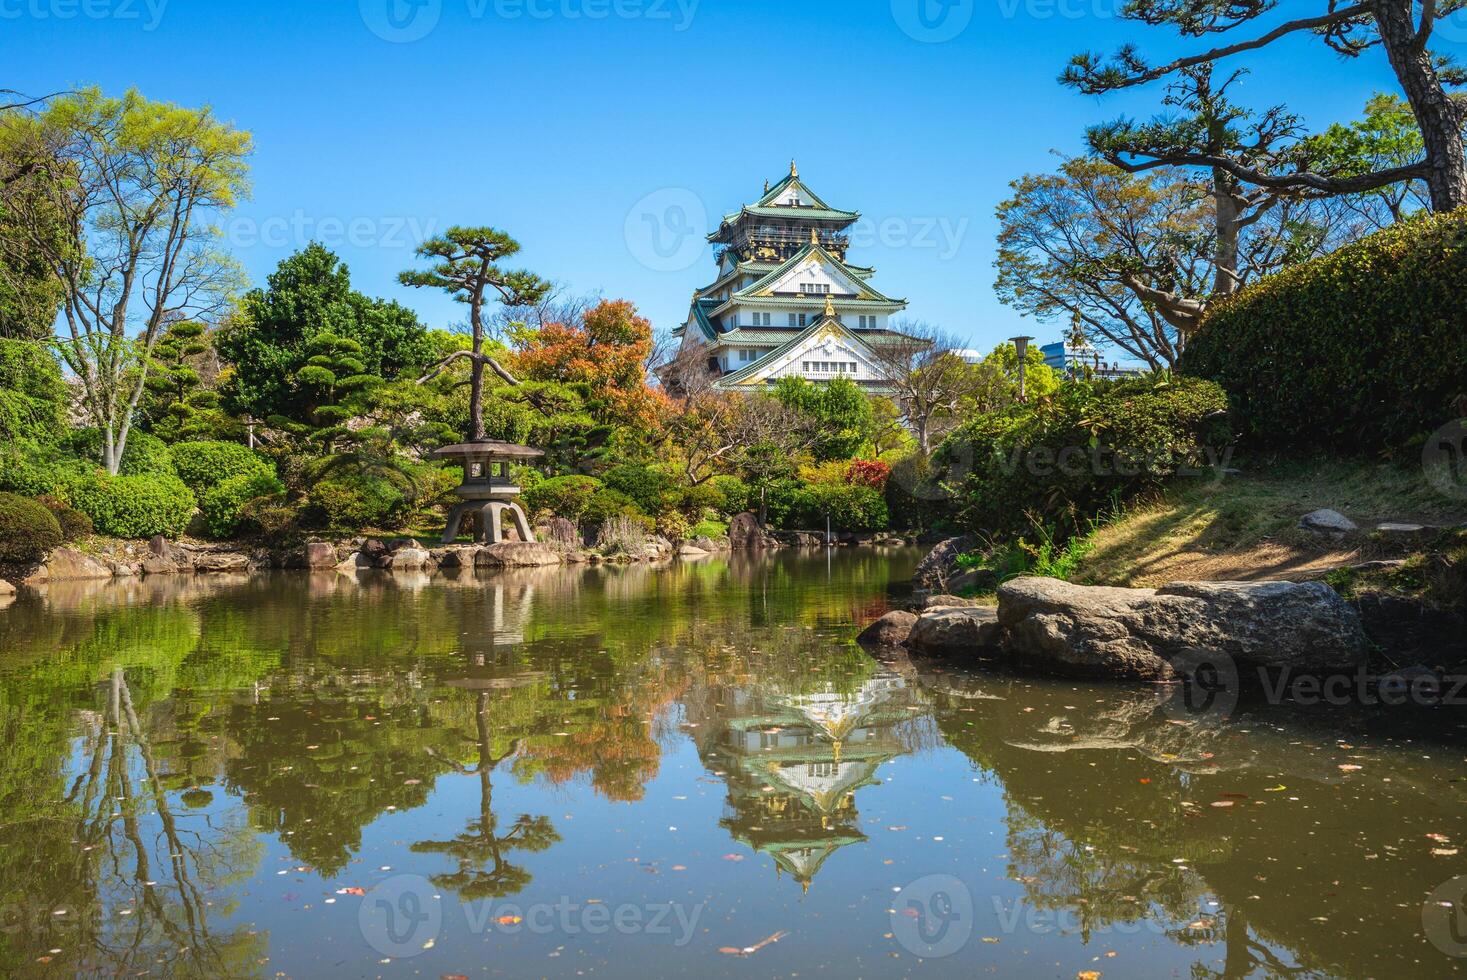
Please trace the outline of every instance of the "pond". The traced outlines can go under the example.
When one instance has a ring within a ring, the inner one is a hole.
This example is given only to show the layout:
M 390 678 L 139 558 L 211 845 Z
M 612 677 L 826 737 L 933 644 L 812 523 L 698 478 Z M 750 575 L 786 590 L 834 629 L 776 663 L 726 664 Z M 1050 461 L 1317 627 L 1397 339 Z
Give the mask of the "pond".
M 950 663 L 872 657 L 852 642 L 858 628 L 902 599 L 916 553 L 848 550 L 619 569 L 583 568 L 428 577 L 291 575 L 56 586 L 0 609 L 0 910 L 0 972 L 7 975 L 410 976 L 1008 976 L 1441 976 L 1467 973 L 1466 722 L 1460 708 L 1382 710 L 1251 705 L 1191 717 L 1154 689 L 969 673 Z

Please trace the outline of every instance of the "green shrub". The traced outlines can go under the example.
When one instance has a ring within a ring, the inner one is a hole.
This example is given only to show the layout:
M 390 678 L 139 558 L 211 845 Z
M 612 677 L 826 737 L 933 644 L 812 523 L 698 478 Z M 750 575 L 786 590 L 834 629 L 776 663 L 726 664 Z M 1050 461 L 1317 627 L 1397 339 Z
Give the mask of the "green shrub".
M 0 561 L 24 563 L 34 561 L 63 542 L 63 531 L 55 516 L 40 503 L 14 494 L 0 493 Z
M 244 516 L 245 506 L 256 499 L 272 497 L 284 493 L 284 486 L 272 472 L 264 470 L 239 474 L 219 482 L 203 495 L 200 505 L 209 533 L 217 539 L 230 538 L 239 532 Z
M 795 494 L 785 525 L 791 529 L 820 530 L 825 528 L 827 513 L 833 529 L 847 531 L 865 531 L 884 530 L 889 524 L 889 515 L 884 494 L 873 487 L 853 485 L 815 484 L 800 488 Z
M 174 475 L 115 476 L 97 472 L 71 482 L 67 489 L 68 500 L 89 517 L 98 533 L 125 538 L 145 538 L 160 534 L 174 536 L 180 533 L 188 524 L 196 505 L 194 494 Z
M 721 514 L 732 515 L 748 511 L 754 503 L 749 486 L 740 477 L 729 475 L 718 475 L 706 482 L 721 494 L 721 501 L 713 505 Z
M 311 501 L 318 518 L 333 531 L 356 532 L 371 528 L 385 529 L 394 527 L 409 502 L 399 486 L 383 478 L 358 474 L 351 474 L 332 478 L 316 484 L 311 491 Z
M 86 477 L 96 468 L 96 464 L 68 456 L 58 456 L 53 447 L 45 447 L 30 441 L 21 440 L 8 444 L 0 444 L 0 491 L 13 492 L 23 496 L 36 497 L 47 495 L 67 499 L 67 488 L 72 481 Z
M 674 480 L 659 470 L 651 467 L 634 464 L 623 464 L 612 468 L 603 475 L 602 482 L 608 489 L 619 492 L 632 500 L 641 511 L 648 514 L 659 514 L 671 508 L 681 505 L 682 494 Z
M 631 498 L 620 492 L 603 488 L 594 493 L 580 517 L 580 522 L 593 527 L 604 523 L 609 520 L 623 516 L 643 519 L 647 517 Z
M 179 478 L 196 494 L 203 498 L 209 490 L 226 481 L 241 476 L 251 476 L 263 473 L 274 475 L 274 467 L 257 453 L 243 444 L 210 441 L 206 442 L 184 442 L 173 445 L 169 450 L 172 463 Z
M 727 537 L 730 529 L 728 523 L 714 520 L 704 520 L 694 525 L 689 532 L 689 536 L 694 539 L 704 537 L 716 540 Z
M 994 534 L 1023 533 L 1036 519 L 1055 524 L 1065 534 L 1113 502 L 1160 485 L 1179 474 L 1197 472 L 1224 457 L 1221 449 L 1231 440 L 1226 418 L 1227 398 L 1216 383 L 1189 378 L 1150 377 L 1115 383 L 1071 382 L 1042 402 L 980 417 L 956 431 L 939 447 L 919 496 L 950 499 L 956 521 L 964 530 Z
M 563 476 L 543 480 L 533 487 L 524 490 L 523 501 L 532 513 L 546 512 L 579 523 L 597 493 L 604 488 L 600 481 L 587 476 Z
M 53 496 L 42 496 L 37 498 L 38 502 L 52 513 L 60 525 L 64 542 L 74 542 L 93 534 L 95 530 L 93 523 L 87 515 L 74 508 L 64 500 Z
M 0 338 L 0 444 L 26 439 L 50 444 L 63 434 L 69 394 L 55 358 L 45 345 L 34 342 Z
M 129 434 L 118 471 L 121 476 L 176 475 L 168 446 L 154 435 L 134 429 Z M 94 466 L 101 466 L 103 441 L 101 430 L 94 428 L 84 428 L 72 431 L 65 436 L 61 444 L 64 451 Z
M 1259 447 L 1369 452 L 1398 447 L 1460 415 L 1452 402 L 1467 391 L 1467 315 L 1464 311 L 1463 284 L 1467 282 L 1467 210 L 1409 221 L 1262 280 L 1210 310 L 1200 331 L 1189 342 L 1181 363 L 1186 373 L 1215 380 L 1228 392 L 1244 441 Z

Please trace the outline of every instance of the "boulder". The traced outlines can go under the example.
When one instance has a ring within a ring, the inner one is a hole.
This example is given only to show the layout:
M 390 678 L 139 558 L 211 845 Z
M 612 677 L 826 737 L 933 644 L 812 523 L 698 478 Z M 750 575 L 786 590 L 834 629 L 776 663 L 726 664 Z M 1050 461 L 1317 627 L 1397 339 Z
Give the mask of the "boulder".
M 339 562 L 335 546 L 326 542 L 309 542 L 304 546 L 303 565 L 307 570 L 320 571 L 335 569 Z
M 907 645 L 918 652 L 945 654 L 990 651 L 996 651 L 1000 644 L 1003 632 L 999 624 L 997 611 L 991 607 L 946 607 L 926 610 L 917 619 L 911 630 Z
M 371 567 L 361 552 L 353 552 L 336 564 L 334 570 L 340 573 L 351 573 L 363 568 L 369 568 Z
M 104 563 L 112 573 L 114 578 L 133 578 L 140 577 L 142 573 L 141 563 L 122 561 L 111 559 L 103 559 Z
M 1351 670 L 1365 663 L 1368 643 L 1358 614 L 1328 586 L 1317 582 L 1177 583 L 1155 590 L 1079 586 L 1053 579 L 1025 578 L 1006 582 L 999 590 L 999 621 L 1006 632 L 1004 643 L 1007 654 L 1033 666 L 1089 676 L 1150 679 L 1174 677 L 1172 659 L 1186 652 L 1199 650 L 1224 654 L 1241 664 L 1317 672 Z
M 143 575 L 147 576 L 164 575 L 177 575 L 182 571 L 177 563 L 169 557 L 152 554 L 142 562 L 141 570 Z
M 431 553 L 419 547 L 401 547 L 390 554 L 388 567 L 394 571 L 419 571 L 429 566 L 432 560 Z
M 458 545 L 441 549 L 441 555 L 435 555 L 440 568 L 449 569 L 474 568 L 477 564 L 477 556 L 480 549 L 478 545 Z
M 0 578 L 0 596 L 12 596 L 16 594 L 16 588 L 12 583 Z
M 923 609 L 932 610 L 944 608 L 972 608 L 984 605 L 979 600 L 944 594 L 935 594 L 927 597 L 923 602 Z
M 25 580 L 26 584 L 41 584 L 50 582 L 75 581 L 109 579 L 113 577 L 113 571 L 100 561 L 75 549 L 63 547 L 54 550 L 35 571 Z
M 1346 533 L 1358 530 L 1358 525 L 1343 514 L 1331 509 L 1321 509 L 1306 515 L 1300 520 L 1300 527 L 1306 530 L 1335 533 Z
M 906 642 L 914 626 L 918 621 L 918 617 L 910 612 L 898 610 L 889 612 L 867 627 L 857 638 L 858 642 L 865 645 L 889 647 L 901 645 Z
M 368 567 L 383 568 L 389 567 L 388 559 L 389 553 L 387 545 L 379 539 L 371 539 L 364 542 L 361 546 L 359 552 Z
M 950 580 L 959 574 L 956 558 L 979 547 L 977 539 L 970 534 L 941 541 L 918 565 L 913 576 L 913 587 L 922 590 L 935 592 L 951 590 Z
M 710 556 L 710 552 L 691 543 L 684 543 L 678 550 L 677 554 L 681 557 L 688 558 L 701 558 Z
M 723 550 L 727 550 L 729 546 L 728 539 L 715 540 L 711 537 L 701 536 L 692 540 L 691 544 L 695 547 L 705 552 L 712 554 Z
M 160 534 L 149 540 L 149 551 L 151 555 L 171 564 L 173 570 L 168 574 L 174 574 L 191 570 L 193 564 L 191 555 L 180 546 L 176 545 Z
M 556 550 L 547 545 L 539 543 L 506 542 L 481 548 L 477 553 L 476 562 L 481 567 L 540 567 L 558 565 L 562 563 L 562 557 Z
M 729 536 L 730 547 L 735 551 L 762 550 L 770 547 L 770 540 L 758 520 L 758 516 L 750 511 L 736 515 L 731 522 Z
M 228 573 L 241 573 L 249 571 L 250 561 L 249 556 L 243 553 L 223 551 L 201 553 L 194 555 L 193 566 L 194 571 L 201 574 Z

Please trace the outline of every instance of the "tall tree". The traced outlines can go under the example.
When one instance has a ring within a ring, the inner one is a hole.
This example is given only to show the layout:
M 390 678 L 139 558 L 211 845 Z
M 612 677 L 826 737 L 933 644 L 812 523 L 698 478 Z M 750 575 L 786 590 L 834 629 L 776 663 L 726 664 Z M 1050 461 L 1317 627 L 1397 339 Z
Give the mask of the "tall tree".
M 94 89 L 56 99 L 36 117 L 7 117 L 4 124 L 26 129 L 63 164 L 67 178 L 18 208 L 26 240 L 62 282 L 64 335 L 57 347 L 80 388 L 80 409 L 102 433 L 102 462 L 109 472 L 117 473 L 146 383 L 154 347 L 166 324 L 181 318 L 206 318 L 224 308 L 239 282 L 236 268 L 216 248 L 209 222 L 246 193 L 250 135 L 215 118 L 210 108 L 192 109 L 147 100 L 135 91 L 111 99 Z M 67 234 L 58 243 L 52 230 L 58 214 Z
M 1467 74 L 1448 56 L 1432 49 L 1431 43 L 1438 20 L 1467 7 L 1467 0 L 1308 0 L 1308 15 L 1266 27 L 1258 23 L 1279 7 L 1278 0 L 1129 0 L 1120 16 L 1152 26 L 1169 26 L 1188 39 L 1231 34 L 1253 27 L 1260 33 L 1161 64 L 1150 64 L 1133 45 L 1125 45 L 1109 63 L 1091 52 L 1074 56 L 1060 80 L 1089 95 L 1136 86 L 1261 48 L 1298 33 L 1312 33 L 1340 55 L 1354 59 L 1375 46 L 1383 48 L 1421 130 L 1426 157 L 1420 162 L 1352 175 L 1333 175 L 1306 169 L 1272 172 L 1212 151 L 1204 143 L 1179 141 L 1161 157 L 1168 164 L 1219 168 L 1245 183 L 1277 190 L 1307 190 L 1329 194 L 1357 194 L 1416 177 L 1426 180 L 1434 210 L 1446 211 L 1467 205 L 1467 158 L 1461 133 L 1467 118 L 1467 103 L 1447 91 L 1467 82 Z
M 468 350 L 454 351 L 431 366 L 423 380 L 429 380 L 460 359 L 470 361 L 470 399 L 467 441 L 484 441 L 483 396 L 484 374 L 486 367 L 512 386 L 519 381 L 496 359 L 483 351 L 486 331 L 484 307 L 492 297 L 509 306 L 530 306 L 539 302 L 551 289 L 550 283 L 527 271 L 502 269 L 498 263 L 520 252 L 520 244 L 503 231 L 487 227 L 452 227 L 444 236 L 424 242 L 417 251 L 421 258 L 437 261 L 429 271 L 405 271 L 398 277 L 405 286 L 441 288 L 468 307 L 473 346 Z
M 54 252 L 64 248 L 68 236 L 52 200 L 63 191 L 64 172 L 52 149 L 44 144 L 37 126 L 19 124 L 32 116 L 34 102 L 18 100 L 14 103 L 0 103 L 0 339 L 43 341 L 51 339 L 63 296 L 62 283 L 43 253 L 30 244 L 28 225 L 34 225 L 34 233 L 45 236 Z M 0 90 L 0 101 L 7 95 Z
M 1305 141 L 1304 152 L 1310 157 L 1321 160 L 1332 172 L 1348 175 L 1369 173 L 1418 163 L 1426 157 L 1421 135 L 1409 106 L 1396 95 L 1378 93 L 1367 101 L 1363 117 L 1348 124 L 1335 124 Z M 1374 228 L 1384 228 L 1430 206 L 1430 196 L 1424 178 L 1415 178 L 1342 198 L 1341 203 Z
M 875 349 L 894 399 L 916 437 L 918 448 L 925 457 L 961 419 L 964 410 L 987 389 L 1000 383 L 1000 375 L 989 366 L 971 365 L 957 353 L 958 344 L 941 330 L 922 323 L 902 323 L 895 327 L 906 339 L 879 345 Z
M 229 410 L 263 420 L 277 415 L 298 424 L 311 424 L 320 402 L 321 388 L 301 383 L 301 370 L 315 354 L 310 345 L 320 334 L 357 343 L 364 374 L 390 381 L 404 375 L 415 375 L 439 352 L 414 313 L 400 304 L 369 297 L 353 288 L 348 267 L 326 247 L 315 243 L 281 261 L 264 288 L 248 292 L 238 313 L 227 321 L 214 340 L 218 352 L 233 369 L 223 392 Z

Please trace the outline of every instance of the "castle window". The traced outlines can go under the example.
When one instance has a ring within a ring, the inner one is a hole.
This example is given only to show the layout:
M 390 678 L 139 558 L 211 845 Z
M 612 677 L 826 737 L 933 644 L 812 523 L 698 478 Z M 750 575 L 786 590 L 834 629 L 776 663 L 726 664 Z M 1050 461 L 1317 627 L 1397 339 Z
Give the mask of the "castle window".
M 793 313 L 788 315 L 788 325 L 791 327 L 797 327 L 797 315 Z

